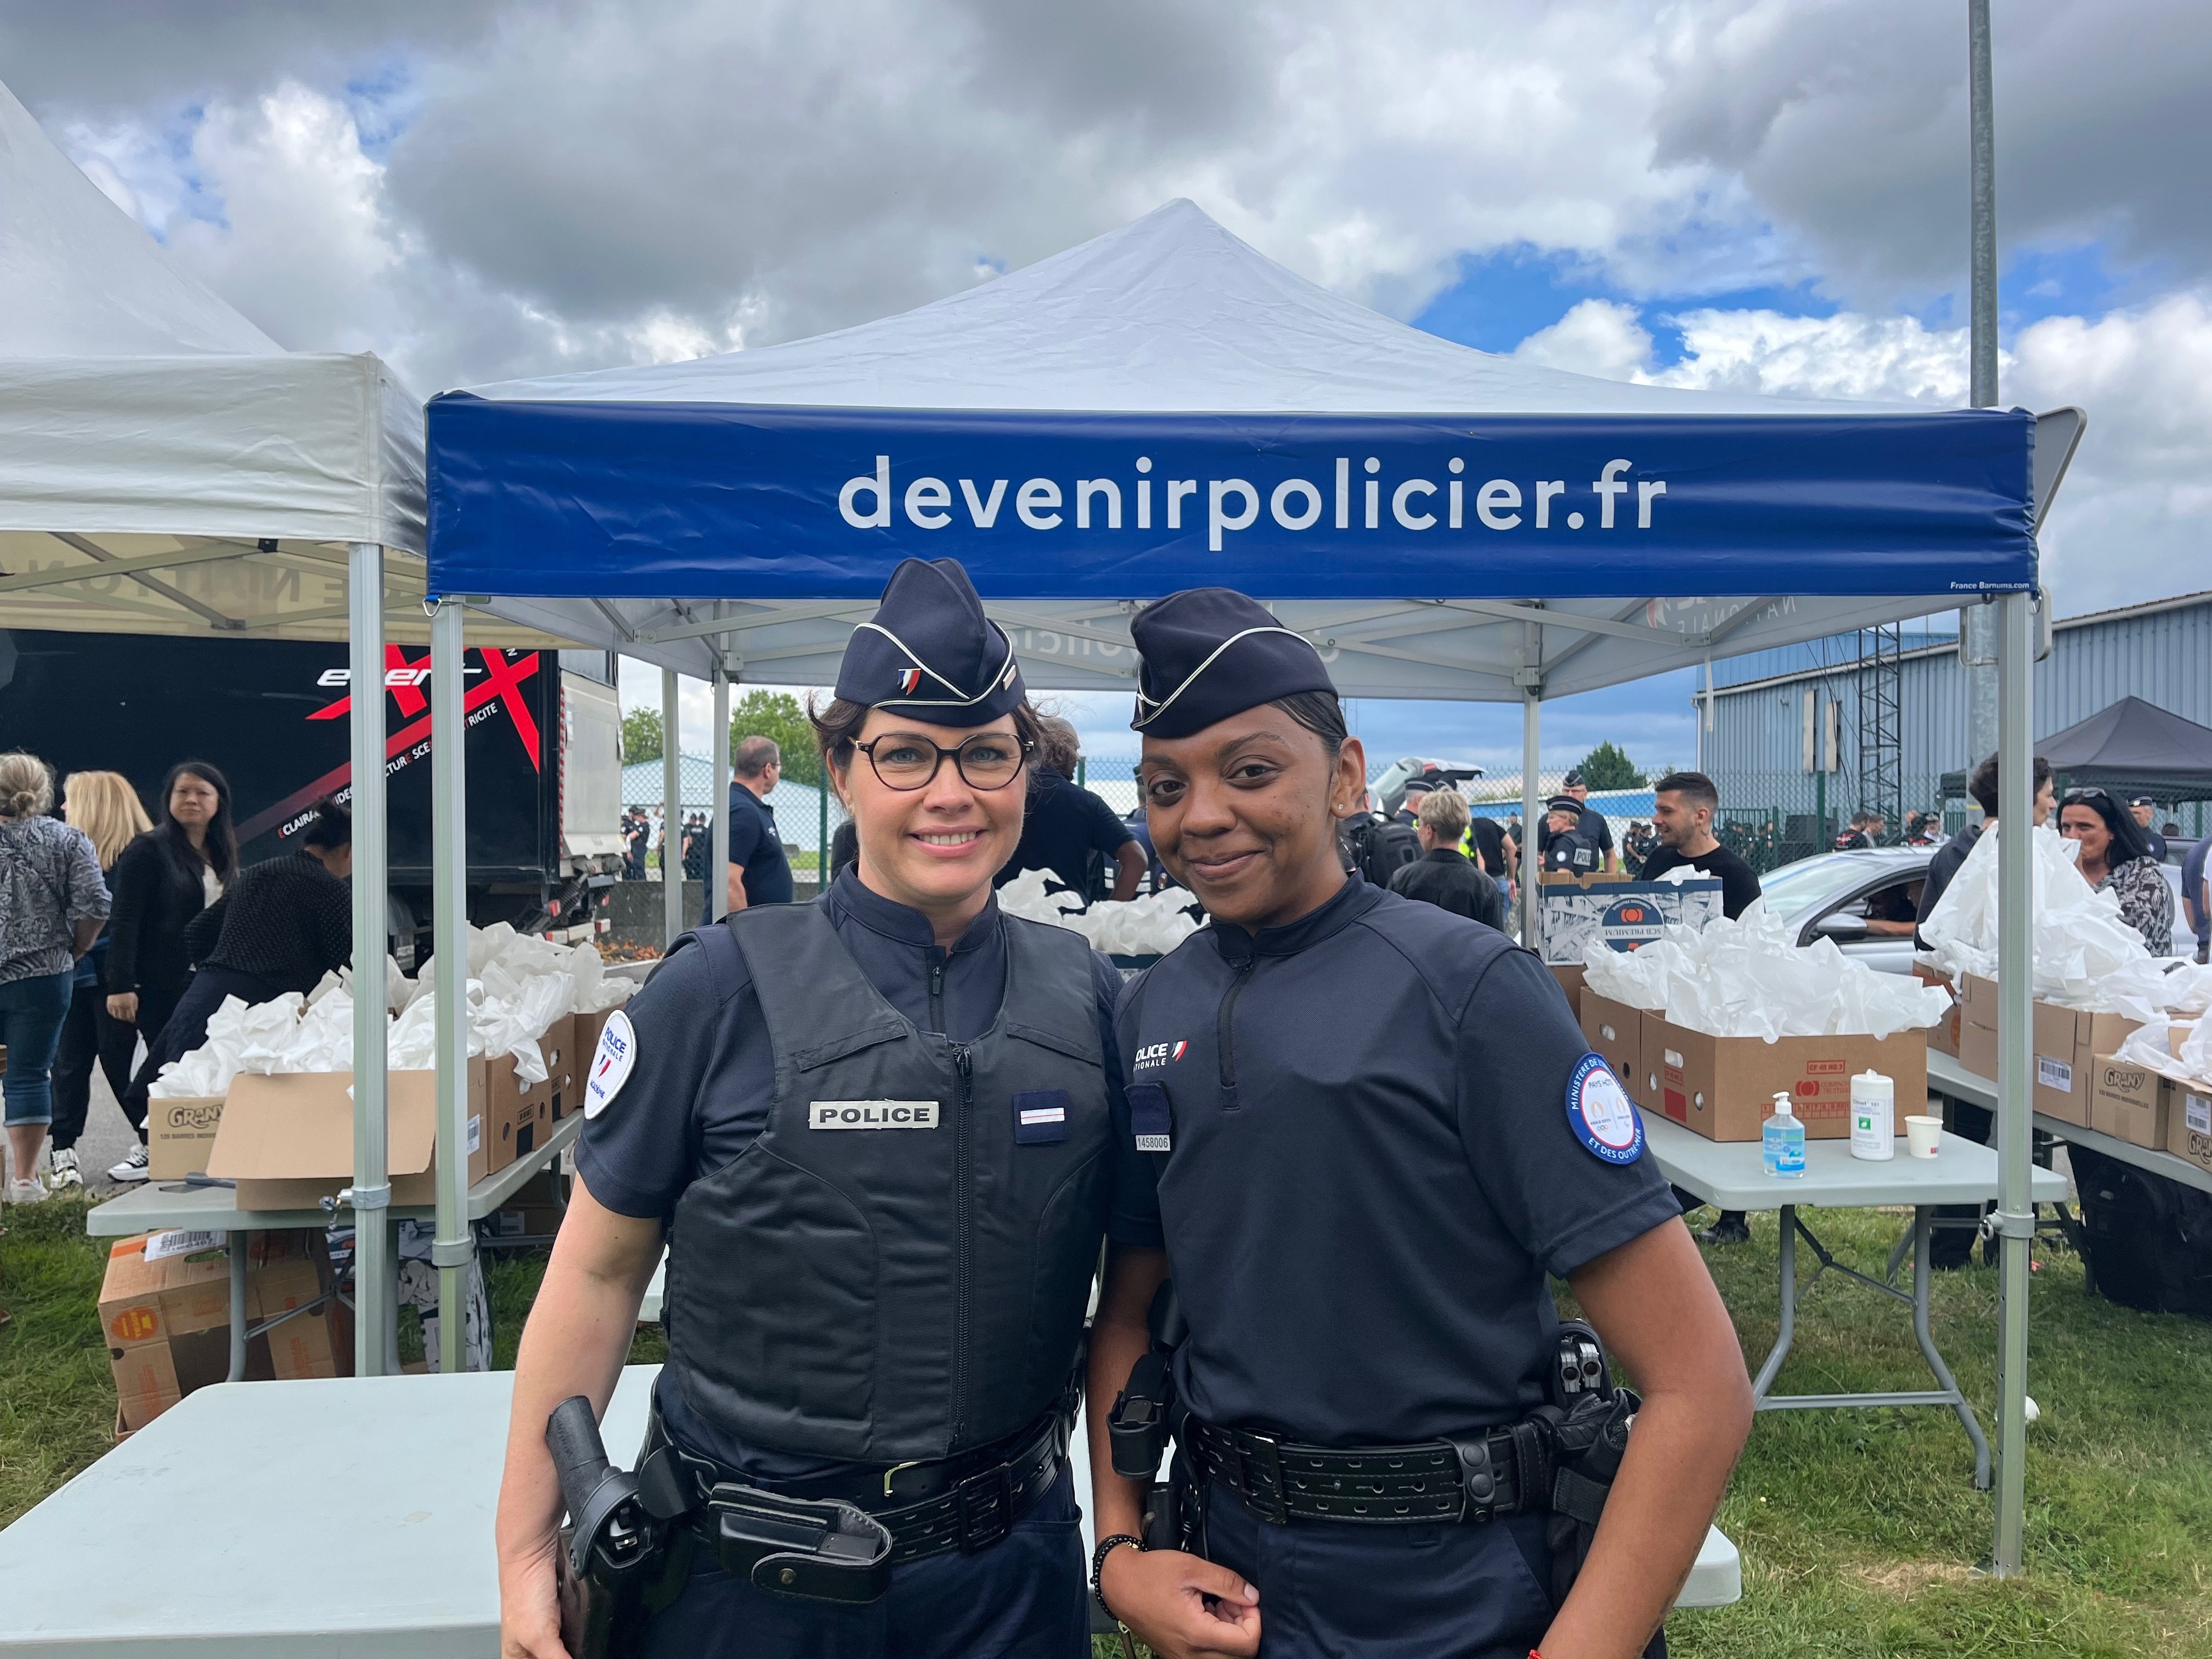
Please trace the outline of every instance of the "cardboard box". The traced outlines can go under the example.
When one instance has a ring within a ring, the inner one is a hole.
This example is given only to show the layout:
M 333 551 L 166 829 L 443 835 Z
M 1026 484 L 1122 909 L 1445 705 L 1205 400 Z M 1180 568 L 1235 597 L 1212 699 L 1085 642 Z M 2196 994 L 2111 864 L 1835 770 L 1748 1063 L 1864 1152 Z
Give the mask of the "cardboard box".
M 561 1120 L 565 1112 L 577 1109 L 578 1090 L 589 1051 L 581 1048 L 575 1016 L 571 1015 L 555 1023 L 540 1040 L 540 1048 L 549 1074 L 544 1086 L 549 1110 L 546 1124 Z M 592 1042 L 596 1045 L 598 1030 L 594 1027 Z
M 2170 1097 L 2166 1150 L 2209 1170 L 2212 1170 L 2212 1091 L 2191 1085 L 2174 1084 Z
M 1642 1039 L 1644 1012 L 1603 997 L 1586 985 L 1583 988 L 1579 1013 L 1581 1028 L 1589 1048 L 1601 1056 L 1632 1097 L 1636 1096 L 1641 1073 Z
M 204 1172 L 223 1109 L 223 1097 L 154 1097 L 149 1103 L 146 1122 L 149 1178 L 155 1181 L 174 1181 Z
M 353 1104 L 349 1072 L 273 1075 L 241 1074 L 233 1084 L 208 1163 L 208 1173 L 234 1181 L 238 1204 L 245 1209 L 311 1209 L 351 1182 L 353 1170 Z M 394 1206 L 428 1206 L 434 1203 L 436 1111 L 435 1074 L 426 1070 L 390 1073 L 387 1082 L 387 1160 Z M 469 1120 L 478 1127 L 487 1123 L 487 1066 L 481 1056 L 470 1060 L 468 1080 Z M 489 1173 L 489 1136 L 479 1127 L 465 1136 L 465 1147 L 473 1141 L 466 1177 L 471 1186 Z
M 1586 968 L 1580 963 L 1547 964 L 1565 996 L 1570 1008 L 1578 1011 L 1586 974 Z
M 1913 1030 L 1880 1039 L 1869 1036 L 1785 1037 L 1771 1043 L 1757 1037 L 1717 1037 L 1671 1024 L 1661 1014 L 1646 1011 L 1641 1035 L 1641 1066 L 1652 1109 L 1712 1140 L 1757 1140 L 1776 1092 L 1788 1092 L 1809 1139 L 1848 1137 L 1850 1077 L 1870 1069 L 1893 1078 L 1899 1116 L 1928 1097 L 1925 1033 Z
M 566 1212 L 561 1188 L 564 1184 L 557 1172 L 547 1169 L 532 1176 L 503 1207 L 489 1218 L 493 1237 L 501 1239 L 549 1237 L 556 1233 Z
M 1612 877 L 1580 878 L 1548 872 L 1540 878 L 1538 909 L 1539 955 L 1548 964 L 1571 964 L 1584 962 L 1589 945 L 1601 941 L 1620 951 L 1631 950 L 1657 937 L 1668 924 L 1701 927 L 1723 915 L 1722 885 L 1717 878 L 1644 883 Z
M 1960 1033 L 1964 1015 L 1955 990 L 1948 978 L 1934 970 L 1915 964 L 1914 977 L 1922 984 L 1942 988 L 1951 1000 L 1950 1011 L 1942 1023 L 1926 1030 L 1929 1050 L 1957 1058 L 1960 1052 Z
M 2162 1149 L 2167 1143 L 2171 1083 L 2163 1075 L 2141 1066 L 2123 1063 L 2108 1054 L 2097 1056 L 2094 1062 L 2089 1127 L 2142 1147 Z
M 2089 1127 L 2096 1057 L 2114 1053 L 2141 1023 L 2113 1012 L 2088 1013 L 2039 1000 L 2033 1005 L 2032 1047 L 2036 1073 L 2031 1109 L 2062 1121 Z M 1966 1070 L 1993 1079 L 1997 1073 L 1996 981 L 1969 975 L 1961 991 L 1960 1060 Z

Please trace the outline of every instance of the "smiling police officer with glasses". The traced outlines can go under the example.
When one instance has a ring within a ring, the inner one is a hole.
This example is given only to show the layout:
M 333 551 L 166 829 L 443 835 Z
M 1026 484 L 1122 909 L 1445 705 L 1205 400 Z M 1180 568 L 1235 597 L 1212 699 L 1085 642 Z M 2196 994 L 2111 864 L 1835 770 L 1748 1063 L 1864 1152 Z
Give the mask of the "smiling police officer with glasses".
M 521 1344 L 498 1529 L 504 1654 L 544 1659 L 560 1652 L 556 1559 L 586 1590 L 567 1628 L 596 1654 L 854 1659 L 987 1654 L 1074 1659 L 1088 1651 L 1085 1567 L 1066 1453 L 1085 1304 L 1103 1238 L 1157 1260 L 1159 1234 L 1149 1170 L 1133 1147 L 1111 1025 L 1120 975 L 1075 933 L 1002 915 L 991 881 L 1018 842 L 1036 725 L 1011 648 L 956 562 L 906 561 L 846 649 L 832 703 L 813 717 L 830 775 L 858 827 L 860 856 L 816 902 L 747 909 L 681 939 L 641 993 L 612 1018 L 588 1077 L 576 1189 Z M 645 1449 L 634 1474 L 608 1468 L 592 1424 L 613 1389 L 664 1237 L 668 1347 Z M 556 1537 L 564 1506 L 576 1534 L 569 1551 Z
M 1243 594 L 1214 588 L 1174 594 L 1139 614 L 1140 787 L 1158 856 L 1205 906 L 1212 922 L 1130 985 L 1118 1015 L 1135 1144 L 1154 1159 L 1177 1314 L 1167 1311 L 1156 1256 L 1131 1251 L 1110 1264 L 1093 1331 L 1090 1380 L 1100 1600 L 1158 1654 L 1425 1659 L 1626 1656 L 1646 1651 L 1703 1539 L 1751 1419 L 1751 1393 L 1734 1331 L 1619 1084 L 1587 1046 L 1549 970 L 1492 928 L 1372 886 L 1342 867 L 1336 826 L 1364 808 L 1365 761 L 1316 649 Z M 1163 1419 L 1176 1440 L 1176 1480 L 1164 1494 L 1112 1471 L 1151 1471 Z M 1565 1278 L 1596 1329 L 1561 1330 L 1551 1278 Z M 1601 1334 L 1644 1398 L 1613 1388 L 1597 1344 Z

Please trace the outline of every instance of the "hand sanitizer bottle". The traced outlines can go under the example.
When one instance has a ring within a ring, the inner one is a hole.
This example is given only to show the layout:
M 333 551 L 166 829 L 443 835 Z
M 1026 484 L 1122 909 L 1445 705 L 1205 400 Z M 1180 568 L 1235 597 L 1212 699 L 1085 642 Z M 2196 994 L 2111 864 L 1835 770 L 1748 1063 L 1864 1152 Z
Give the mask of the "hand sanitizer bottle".
M 1772 1178 L 1801 1179 L 1805 1174 L 1806 1139 L 1804 1125 L 1793 1115 L 1790 1096 L 1785 1091 L 1776 1092 L 1773 1109 L 1762 1128 L 1762 1153 L 1765 1173 Z

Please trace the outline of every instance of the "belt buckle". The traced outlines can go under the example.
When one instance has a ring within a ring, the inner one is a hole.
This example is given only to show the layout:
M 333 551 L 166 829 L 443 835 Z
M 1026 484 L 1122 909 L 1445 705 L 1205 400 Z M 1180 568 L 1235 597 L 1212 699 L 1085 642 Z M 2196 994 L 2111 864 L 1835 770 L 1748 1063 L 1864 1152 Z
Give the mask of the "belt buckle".
M 882 1491 L 884 1498 L 887 1500 L 902 1495 L 895 1491 L 894 1484 L 896 1476 L 906 1470 L 921 1466 L 925 1460 L 912 1460 L 892 1465 L 884 1472 L 882 1478 Z
M 953 1490 L 961 1553 L 975 1553 L 1009 1535 L 1012 1524 L 1012 1478 L 1011 1467 L 1002 1463 L 993 1468 L 977 1472 L 958 1484 Z
M 1239 1482 L 1247 1502 L 1259 1519 L 1273 1524 L 1286 1524 L 1289 1516 L 1284 1485 L 1279 1441 L 1270 1434 L 1243 1431 L 1237 1442 L 1243 1479 Z

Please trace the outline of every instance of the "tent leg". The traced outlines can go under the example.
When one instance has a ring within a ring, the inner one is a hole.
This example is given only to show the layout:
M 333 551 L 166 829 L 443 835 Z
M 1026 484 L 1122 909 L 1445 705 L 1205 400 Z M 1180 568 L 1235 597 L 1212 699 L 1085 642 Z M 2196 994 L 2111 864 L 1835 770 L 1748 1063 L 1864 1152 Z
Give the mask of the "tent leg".
M 396 1299 L 392 1241 L 386 1218 L 389 1204 L 386 1039 L 387 902 L 384 605 L 384 549 L 377 543 L 362 542 L 349 546 L 349 611 L 353 850 L 354 1064 L 355 1138 L 351 1202 L 355 1230 L 356 1375 L 380 1376 L 396 1370 L 390 1336 Z
M 714 675 L 712 735 L 713 790 L 710 805 L 712 832 L 705 881 L 706 914 L 710 920 L 720 918 L 727 906 L 726 888 L 731 826 L 728 806 L 731 791 L 730 718 L 730 684 L 725 670 L 718 665 Z
M 1529 948 L 1536 949 L 1542 827 L 1539 812 L 1538 763 L 1540 729 L 1540 697 L 1537 690 L 1524 690 L 1522 802 L 1522 844 L 1518 855 L 1522 895 L 1522 942 Z
M 441 599 L 433 617 L 431 641 L 433 849 L 437 1177 L 435 1231 L 432 1259 L 439 1274 L 439 1370 L 448 1376 L 463 1370 L 469 1269 L 474 1255 L 474 1237 L 467 1216 L 467 979 L 464 605 L 455 599 Z
M 661 864 L 664 911 L 664 956 L 684 930 L 683 866 L 681 854 L 683 805 L 680 781 L 680 722 L 679 677 L 675 670 L 662 670 L 663 756 L 663 831 Z
M 2029 594 L 2005 595 L 1998 603 L 1999 746 L 1999 1017 L 1998 1138 L 2000 1194 L 1996 1218 L 2000 1239 L 2000 1345 L 1998 1359 L 1996 1501 L 1991 1571 L 2001 1577 L 2021 1571 L 2024 1550 L 2025 1446 L 2030 1250 L 2035 1226 L 2030 1194 L 2033 950 L 2030 926 L 2033 896 L 2032 620 Z

